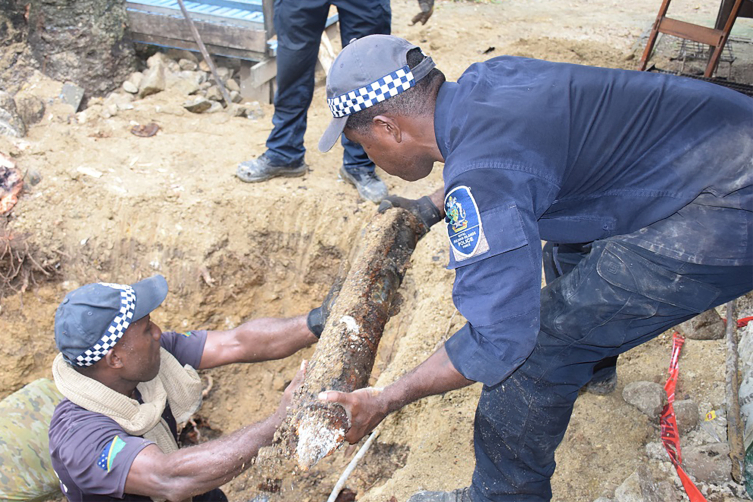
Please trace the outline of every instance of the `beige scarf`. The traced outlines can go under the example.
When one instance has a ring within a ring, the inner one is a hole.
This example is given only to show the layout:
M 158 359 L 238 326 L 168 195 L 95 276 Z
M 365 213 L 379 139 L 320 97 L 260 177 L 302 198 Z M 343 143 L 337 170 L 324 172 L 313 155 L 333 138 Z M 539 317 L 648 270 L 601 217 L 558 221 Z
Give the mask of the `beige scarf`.
M 167 424 L 161 417 L 167 401 L 178 424 L 187 421 L 200 406 L 202 399 L 202 384 L 198 373 L 188 365 L 182 367 L 175 357 L 162 347 L 159 375 L 152 380 L 138 384 L 137 388 L 141 394 L 143 403 L 137 401 L 109 388 L 103 384 L 81 374 L 64 361 L 62 354 L 58 354 L 53 363 L 53 374 L 55 383 L 62 394 L 75 404 L 89 411 L 102 414 L 114 420 L 130 435 L 143 437 L 155 443 L 166 454 L 177 451 L 178 446 Z

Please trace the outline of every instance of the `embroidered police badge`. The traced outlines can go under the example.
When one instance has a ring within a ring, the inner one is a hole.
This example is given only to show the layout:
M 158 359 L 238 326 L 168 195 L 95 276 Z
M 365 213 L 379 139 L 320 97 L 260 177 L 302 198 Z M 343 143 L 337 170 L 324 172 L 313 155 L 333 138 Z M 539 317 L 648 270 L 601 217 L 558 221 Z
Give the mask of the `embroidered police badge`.
M 484 253 L 490 249 L 485 236 L 478 208 L 468 186 L 458 186 L 447 194 L 444 202 L 449 240 L 455 261 L 459 262 Z

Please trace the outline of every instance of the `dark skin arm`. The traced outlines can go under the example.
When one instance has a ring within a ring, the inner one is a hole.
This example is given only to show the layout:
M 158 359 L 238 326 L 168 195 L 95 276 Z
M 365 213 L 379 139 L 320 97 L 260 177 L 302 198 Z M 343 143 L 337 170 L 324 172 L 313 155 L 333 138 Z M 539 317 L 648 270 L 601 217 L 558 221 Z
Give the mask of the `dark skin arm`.
M 351 443 L 356 443 L 373 429 L 389 414 L 416 400 L 429 396 L 468 386 L 474 382 L 467 379 L 455 369 L 443 346 L 421 364 L 389 386 L 381 390 L 372 388 L 360 389 L 351 393 L 345 393 L 334 391 L 326 391 L 319 394 L 319 400 L 341 403 L 350 416 L 350 428 L 344 437 Z
M 305 370 L 305 362 L 294 379 L 286 389 L 279 407 L 271 416 L 262 421 L 245 427 L 225 437 L 194 446 L 182 449 L 166 455 L 155 445 L 149 445 L 138 454 L 132 464 L 126 480 L 125 489 L 126 493 L 178 501 L 203 493 L 222 485 L 248 468 L 261 447 L 271 444 L 275 430 L 282 423 L 294 391 L 302 383 Z
M 206 369 L 232 363 L 245 362 L 256 362 L 286 358 L 301 349 L 316 343 L 317 339 L 309 330 L 306 324 L 306 314 L 296 317 L 283 319 L 275 318 L 262 318 L 251 320 L 231 330 L 225 331 L 209 331 L 199 369 Z

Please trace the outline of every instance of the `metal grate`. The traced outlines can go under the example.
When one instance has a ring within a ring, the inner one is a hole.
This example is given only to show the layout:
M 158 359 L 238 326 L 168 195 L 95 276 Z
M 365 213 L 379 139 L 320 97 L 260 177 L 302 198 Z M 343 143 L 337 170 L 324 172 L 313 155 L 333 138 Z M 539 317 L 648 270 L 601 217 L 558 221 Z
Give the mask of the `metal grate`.
M 725 79 L 715 78 L 709 78 L 689 74 L 679 73 L 663 70 L 652 66 L 648 71 L 658 73 L 675 75 L 701 80 L 723 86 L 729 88 L 753 98 L 753 85 L 729 81 Z

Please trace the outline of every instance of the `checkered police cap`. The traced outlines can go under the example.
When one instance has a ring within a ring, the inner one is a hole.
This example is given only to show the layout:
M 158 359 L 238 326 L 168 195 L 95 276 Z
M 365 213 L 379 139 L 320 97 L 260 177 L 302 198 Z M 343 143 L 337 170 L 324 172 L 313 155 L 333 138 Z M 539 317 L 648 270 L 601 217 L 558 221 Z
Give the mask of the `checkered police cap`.
M 345 126 L 349 115 L 365 109 L 408 90 L 429 73 L 436 66 L 431 58 L 427 57 L 412 69 L 407 65 L 407 52 L 418 47 L 401 38 L 388 35 L 372 35 L 354 41 L 345 47 L 334 61 L 327 78 L 327 102 L 331 111 L 333 118 L 319 143 L 319 149 L 323 152 L 330 150 L 341 134 Z
M 55 343 L 69 364 L 84 367 L 94 365 L 120 340 L 130 325 L 147 315 L 161 304 L 167 293 L 167 284 L 164 277 L 158 275 L 138 282 L 132 285 L 101 283 L 88 284 L 67 294 L 57 310 L 55 318 Z

